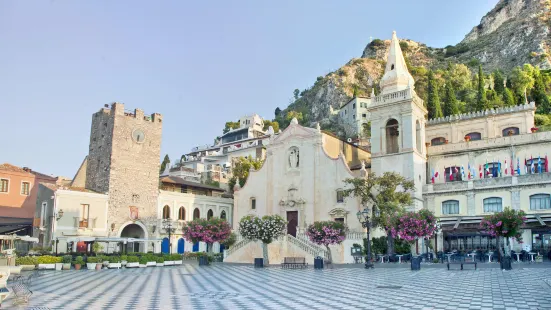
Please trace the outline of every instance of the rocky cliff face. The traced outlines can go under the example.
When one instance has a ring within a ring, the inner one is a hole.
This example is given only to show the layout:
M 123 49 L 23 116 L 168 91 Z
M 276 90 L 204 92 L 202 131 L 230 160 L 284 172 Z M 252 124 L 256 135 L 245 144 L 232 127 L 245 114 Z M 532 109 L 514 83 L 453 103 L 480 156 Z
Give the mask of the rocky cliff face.
M 515 67 L 528 63 L 547 69 L 551 68 L 551 0 L 500 0 L 494 9 L 485 15 L 478 26 L 474 27 L 458 45 L 444 48 L 431 48 L 421 43 L 410 40 L 401 40 L 400 44 L 410 65 L 420 67 L 444 67 L 448 62 L 459 63 L 479 62 L 487 73 L 499 68 L 507 74 Z M 369 95 L 372 87 L 377 87 L 379 80 L 383 73 L 390 40 L 375 39 L 367 45 L 362 54 L 362 58 L 352 60 L 338 70 L 318 79 L 312 87 L 302 92 L 301 97 L 289 106 L 286 110 L 296 110 L 308 115 L 308 121 L 312 123 L 318 121 L 327 123 L 331 108 L 338 109 L 352 98 L 355 89 L 358 96 Z
M 473 58 L 478 59 L 487 71 L 498 69 L 508 72 L 514 67 L 528 63 L 547 69 L 551 68 L 551 36 L 550 32 L 551 20 L 551 2 L 547 0 L 500 0 L 496 7 L 482 18 L 480 24 L 472 29 L 460 44 L 466 47 L 465 52 L 453 57 L 461 63 Z

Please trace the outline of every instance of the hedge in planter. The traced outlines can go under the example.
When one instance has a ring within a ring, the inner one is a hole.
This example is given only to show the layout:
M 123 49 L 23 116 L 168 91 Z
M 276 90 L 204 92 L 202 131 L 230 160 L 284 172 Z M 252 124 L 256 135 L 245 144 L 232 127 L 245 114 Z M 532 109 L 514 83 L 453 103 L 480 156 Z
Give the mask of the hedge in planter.
M 23 256 L 25 257 L 16 257 L 16 265 L 18 266 L 27 265 L 31 265 L 35 266 L 38 264 L 38 260 L 37 257 L 27 256 Z

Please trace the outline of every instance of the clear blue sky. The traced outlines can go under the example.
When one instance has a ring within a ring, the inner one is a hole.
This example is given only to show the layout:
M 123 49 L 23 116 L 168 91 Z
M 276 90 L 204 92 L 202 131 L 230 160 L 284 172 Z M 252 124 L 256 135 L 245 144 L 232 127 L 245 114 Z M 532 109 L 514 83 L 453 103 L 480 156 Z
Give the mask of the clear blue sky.
M 124 102 L 127 109 L 142 108 L 148 113 L 158 112 L 164 115 L 162 154 L 168 153 L 173 160 L 193 147 L 209 143 L 220 133 L 226 121 L 238 119 L 242 115 L 256 113 L 271 120 L 275 108 L 287 106 L 295 88 L 303 89 L 312 85 L 316 78 L 338 68 L 354 57 L 360 57 L 369 37 L 387 39 L 395 29 L 399 37 L 423 42 L 430 46 L 441 47 L 458 43 L 497 2 L 497 0 L 425 1 L 332 1 L 326 0 L 295 1 L 291 0 L 265 1 L 36 1 L 4 0 L 0 3 L 0 106 L 2 113 L 2 133 L 0 137 L 0 161 L 28 167 L 44 173 L 72 177 L 88 151 L 91 116 L 105 104 L 115 101 Z

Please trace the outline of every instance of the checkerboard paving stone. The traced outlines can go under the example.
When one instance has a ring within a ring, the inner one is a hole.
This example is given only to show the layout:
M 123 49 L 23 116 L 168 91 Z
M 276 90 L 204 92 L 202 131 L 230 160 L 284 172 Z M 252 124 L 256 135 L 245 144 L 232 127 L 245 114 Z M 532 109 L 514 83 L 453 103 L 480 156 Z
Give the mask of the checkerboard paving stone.
M 486 309 L 551 309 L 551 287 L 547 282 L 551 277 L 551 268 L 539 269 L 521 268 L 510 271 L 494 269 L 465 270 L 461 272 L 430 268 L 415 272 L 405 268 L 368 270 L 352 268 L 341 268 L 321 270 L 308 269 L 292 270 L 277 268 L 256 269 L 251 266 L 217 264 L 205 267 L 191 265 L 157 268 L 90 271 L 86 270 L 56 271 L 49 272 L 33 281 L 31 288 L 33 293 L 29 307 L 47 307 L 51 309 L 252 309 Z M 11 300 L 7 299 L 5 308 L 9 308 Z

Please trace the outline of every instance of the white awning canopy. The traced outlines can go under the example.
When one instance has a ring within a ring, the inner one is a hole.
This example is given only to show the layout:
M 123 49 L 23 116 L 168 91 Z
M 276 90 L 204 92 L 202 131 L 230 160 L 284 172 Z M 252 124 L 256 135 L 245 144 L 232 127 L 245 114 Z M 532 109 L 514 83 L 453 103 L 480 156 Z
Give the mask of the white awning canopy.
M 94 241 L 99 242 L 108 242 L 124 243 L 124 244 L 132 242 L 160 242 L 163 240 L 161 239 L 151 239 L 133 238 L 129 238 L 107 237 L 101 237 L 79 236 L 74 236 L 76 237 L 58 238 L 63 240 L 64 239 L 68 242 L 79 242 L 81 241 L 90 242 Z
M 18 240 L 30 242 L 35 242 L 35 243 L 39 242 L 38 238 L 27 236 L 9 235 L 0 235 L 0 240 Z

